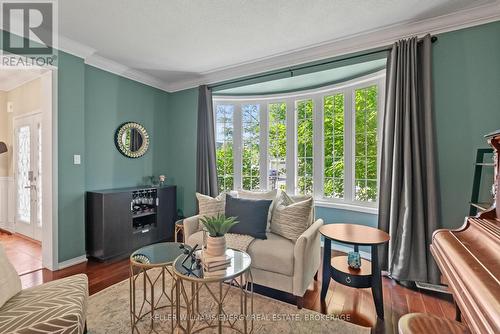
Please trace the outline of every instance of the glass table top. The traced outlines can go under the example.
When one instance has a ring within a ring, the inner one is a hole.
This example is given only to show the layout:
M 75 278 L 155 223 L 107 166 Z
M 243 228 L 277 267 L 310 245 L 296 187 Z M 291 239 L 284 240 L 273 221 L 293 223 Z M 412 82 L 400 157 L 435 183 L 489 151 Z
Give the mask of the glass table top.
M 185 256 L 182 256 L 176 259 L 173 265 L 174 272 L 182 278 L 187 280 L 207 282 L 216 281 L 225 281 L 240 276 L 250 268 L 251 262 L 250 256 L 245 252 L 233 249 L 227 249 L 226 254 L 231 258 L 231 262 L 230 266 L 226 268 L 224 274 L 212 275 L 214 274 L 205 275 L 202 264 L 191 258 L 185 260 Z
M 133 252 L 130 257 L 130 261 L 134 264 L 138 265 L 155 267 L 158 266 L 162 266 L 172 264 L 176 258 L 183 254 L 185 249 L 190 250 L 190 247 L 181 243 L 169 242 L 163 242 L 145 246 Z

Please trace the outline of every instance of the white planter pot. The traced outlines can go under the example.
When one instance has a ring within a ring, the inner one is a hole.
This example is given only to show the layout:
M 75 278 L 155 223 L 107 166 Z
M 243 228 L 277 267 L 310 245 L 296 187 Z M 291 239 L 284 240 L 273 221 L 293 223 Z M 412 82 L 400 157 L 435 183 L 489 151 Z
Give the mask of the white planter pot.
M 225 236 L 217 237 L 215 237 L 207 236 L 207 245 L 206 252 L 208 256 L 222 256 L 225 254 L 226 248 L 226 241 Z

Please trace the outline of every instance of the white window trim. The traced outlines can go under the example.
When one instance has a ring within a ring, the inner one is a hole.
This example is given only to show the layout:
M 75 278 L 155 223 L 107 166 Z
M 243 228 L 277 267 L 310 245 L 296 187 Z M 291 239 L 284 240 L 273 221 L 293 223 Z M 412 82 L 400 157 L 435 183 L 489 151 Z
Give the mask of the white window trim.
M 352 134 L 355 120 L 353 113 L 355 106 L 354 94 L 356 89 L 362 88 L 375 84 L 379 87 L 378 102 L 378 109 L 379 125 L 381 122 L 384 108 L 385 84 L 386 71 L 382 70 L 375 73 L 340 83 L 313 89 L 297 92 L 259 96 L 214 96 L 213 104 L 230 104 L 235 105 L 233 142 L 234 152 L 234 189 L 242 189 L 242 131 L 241 104 L 259 104 L 261 129 L 260 136 L 260 157 L 259 164 L 262 171 L 260 175 L 261 189 L 268 189 L 268 131 L 269 127 L 268 112 L 268 104 L 286 102 L 286 132 L 287 143 L 286 166 L 287 174 L 286 187 L 287 193 L 295 194 L 297 178 L 296 168 L 297 160 L 297 147 L 296 134 L 297 118 L 296 111 L 297 101 L 309 99 L 313 99 L 313 195 L 317 206 L 334 208 L 374 214 L 378 214 L 378 202 L 355 201 L 354 196 L 354 156 L 355 138 Z M 326 198 L 323 193 L 324 177 L 324 135 L 323 122 L 324 108 L 323 101 L 324 97 L 340 93 L 344 95 L 344 162 L 345 166 L 344 179 L 344 199 Z M 378 144 L 377 179 L 380 180 L 380 159 L 381 145 Z M 378 129 L 378 138 L 381 138 L 381 125 Z

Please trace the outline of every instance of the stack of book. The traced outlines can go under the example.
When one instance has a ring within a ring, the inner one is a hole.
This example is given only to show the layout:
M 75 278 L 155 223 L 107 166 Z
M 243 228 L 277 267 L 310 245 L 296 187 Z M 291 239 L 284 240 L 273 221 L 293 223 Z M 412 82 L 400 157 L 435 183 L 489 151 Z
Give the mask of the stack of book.
M 201 260 L 203 266 L 203 270 L 204 276 L 221 276 L 225 274 L 226 270 L 231 264 L 231 257 L 227 255 L 219 256 L 208 256 L 202 253 Z

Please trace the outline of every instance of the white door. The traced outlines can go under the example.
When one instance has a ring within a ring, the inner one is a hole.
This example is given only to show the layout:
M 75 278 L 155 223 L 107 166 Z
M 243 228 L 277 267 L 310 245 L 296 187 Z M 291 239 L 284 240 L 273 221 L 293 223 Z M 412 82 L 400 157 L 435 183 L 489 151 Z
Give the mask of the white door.
M 14 119 L 14 169 L 16 196 L 16 206 L 15 229 L 16 232 L 37 240 L 41 240 L 42 223 L 41 182 L 42 176 L 41 163 L 42 151 L 41 132 L 41 114 L 38 113 Z

